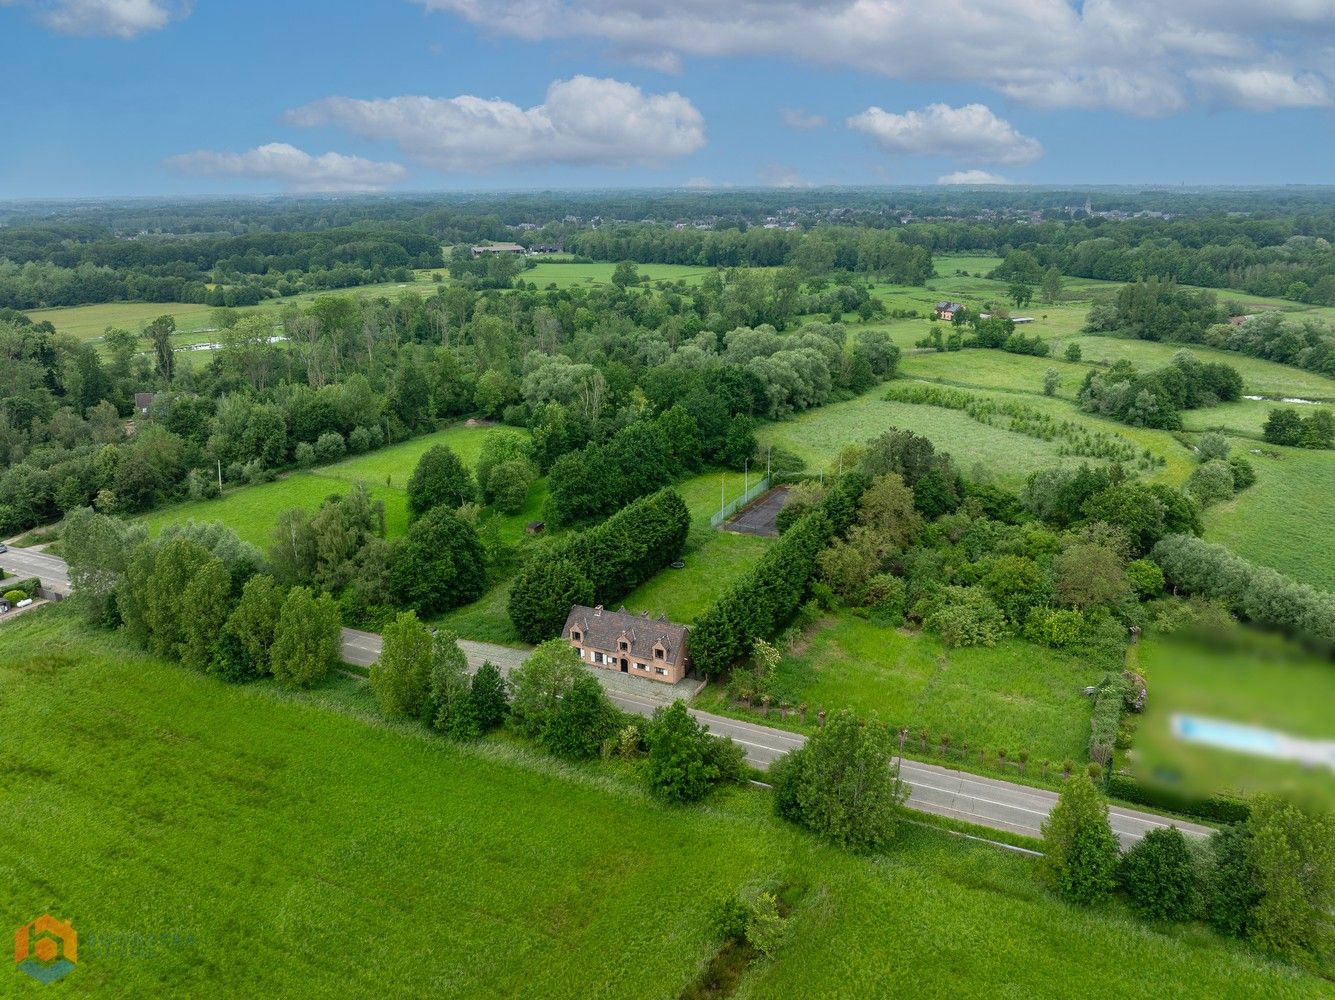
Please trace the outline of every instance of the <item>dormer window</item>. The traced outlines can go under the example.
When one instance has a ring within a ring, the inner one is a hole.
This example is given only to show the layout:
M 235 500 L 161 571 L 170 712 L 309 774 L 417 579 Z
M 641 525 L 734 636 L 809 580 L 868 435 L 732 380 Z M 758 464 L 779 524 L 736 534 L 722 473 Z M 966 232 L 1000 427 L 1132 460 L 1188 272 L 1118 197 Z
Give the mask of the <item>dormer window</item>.
M 582 641 L 582 633 L 577 629 L 571 631 L 571 636 L 572 640 L 577 643 Z
M 625 652 L 629 651 L 629 643 L 624 640 L 619 640 L 618 646 L 620 651 Z
M 666 652 L 665 648 L 660 645 L 654 648 L 654 658 L 658 660 L 665 660 Z

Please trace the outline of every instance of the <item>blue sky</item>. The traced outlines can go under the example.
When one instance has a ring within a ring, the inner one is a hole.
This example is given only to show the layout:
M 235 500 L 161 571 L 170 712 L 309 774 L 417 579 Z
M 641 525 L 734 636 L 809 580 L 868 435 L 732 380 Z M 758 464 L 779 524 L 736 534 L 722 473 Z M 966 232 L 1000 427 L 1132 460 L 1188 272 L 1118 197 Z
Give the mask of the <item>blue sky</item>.
M 1330 183 L 1335 145 L 1335 7 L 1321 0 L 1275 0 L 1262 12 L 1241 0 L 1088 0 L 1075 9 L 1062 0 L 940 0 L 930 6 L 899 0 L 677 0 L 668 6 L 656 0 L 403 0 L 258 3 L 238 0 L 0 0 L 0 34 L 7 55 L 0 67 L 0 127 L 9 139 L 0 166 L 0 198 L 377 189 L 430 190 L 590 186 L 934 183 L 943 178 L 1043 183 Z

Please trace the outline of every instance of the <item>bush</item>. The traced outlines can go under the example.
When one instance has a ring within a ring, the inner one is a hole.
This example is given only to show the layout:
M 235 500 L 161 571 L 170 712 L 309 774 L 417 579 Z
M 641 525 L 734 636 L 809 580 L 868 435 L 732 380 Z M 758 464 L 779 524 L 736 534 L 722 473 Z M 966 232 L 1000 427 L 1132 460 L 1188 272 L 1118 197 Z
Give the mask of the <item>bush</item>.
M 425 718 L 428 712 L 432 661 L 432 635 L 413 610 L 401 613 L 384 628 L 382 651 L 370 674 L 370 685 L 381 712 L 391 718 Z
M 1148 559 L 1138 559 L 1128 564 L 1126 568 L 1127 579 L 1137 597 L 1143 600 L 1156 597 L 1162 593 L 1164 588 L 1164 574 L 1157 564 Z
M 670 706 L 657 709 L 648 732 L 649 756 L 647 776 L 650 789 L 659 798 L 674 804 L 700 800 L 720 781 L 737 781 L 743 772 L 736 754 L 715 746 L 722 743 L 733 747 L 732 741 L 715 737 L 689 714 L 685 702 L 679 699 Z
M 4 593 L 4 599 L 9 602 L 12 606 L 28 598 L 28 594 L 22 590 L 17 589 L 13 589 Z
M 999 639 L 1007 635 L 1005 616 L 981 587 L 947 586 L 939 592 L 936 605 L 924 618 L 924 625 L 938 634 L 945 644 L 953 647 L 994 646 Z
M 438 443 L 422 455 L 407 485 L 409 515 L 415 519 L 435 507 L 443 506 L 453 511 L 463 505 L 477 501 L 477 489 L 472 475 L 448 446 Z
M 1233 497 L 1235 486 L 1233 468 L 1228 462 L 1218 459 L 1212 459 L 1197 466 L 1192 472 L 1184 488 L 1197 502 L 1203 508 Z
M 1042 863 L 1048 885 L 1065 901 L 1086 905 L 1100 902 L 1108 897 L 1115 886 L 1114 876 L 1118 862 L 1117 842 L 1109 824 L 1107 806 L 1087 775 L 1078 772 L 1066 781 L 1056 805 L 1042 827 L 1045 856 Z
M 1233 483 L 1235 492 L 1239 492 L 1253 486 L 1256 482 L 1257 478 L 1255 470 L 1251 462 L 1243 456 L 1234 456 L 1227 461 L 1233 473 Z
M 907 590 L 904 580 L 889 574 L 877 574 L 868 581 L 864 598 L 865 605 L 875 618 L 883 624 L 894 626 L 902 625 L 907 597 Z
M 534 481 L 536 473 L 532 465 L 528 461 L 515 460 L 497 464 L 490 471 L 484 486 L 484 496 L 502 513 L 514 515 L 522 509 Z
M 317 460 L 322 463 L 328 463 L 336 461 L 346 454 L 346 444 L 342 435 L 337 432 L 329 431 L 320 435 L 315 443 L 314 450 Z
M 304 469 L 310 468 L 316 464 L 317 459 L 314 447 L 310 443 L 302 442 L 296 446 L 295 453 L 295 462 L 298 467 Z
M 1230 448 L 1228 440 L 1221 432 L 1208 432 L 1199 439 L 1197 446 L 1197 453 L 1202 463 L 1216 460 L 1227 461 L 1229 456 Z
M 1142 917 L 1153 920 L 1180 921 L 1191 919 L 1196 910 L 1199 894 L 1197 865 L 1184 836 L 1176 827 L 1151 829 L 1121 860 L 1120 878 L 1134 910 Z
M 665 489 L 634 502 L 596 527 L 564 536 L 530 559 L 521 571 L 511 589 L 506 609 L 522 639 L 536 643 L 558 634 L 573 604 L 611 604 L 681 556 L 690 522 L 689 510 L 676 491 Z
M 604 741 L 615 734 L 620 724 L 621 713 L 612 705 L 599 681 L 585 670 L 581 670 L 551 713 L 539 737 L 539 741 L 549 753 L 572 760 L 585 760 L 597 756 Z
M 1076 609 L 1054 609 L 1047 606 L 1031 609 L 1026 621 L 1023 635 L 1030 640 L 1053 648 L 1064 649 L 1082 644 L 1088 637 L 1088 627 L 1084 614 Z

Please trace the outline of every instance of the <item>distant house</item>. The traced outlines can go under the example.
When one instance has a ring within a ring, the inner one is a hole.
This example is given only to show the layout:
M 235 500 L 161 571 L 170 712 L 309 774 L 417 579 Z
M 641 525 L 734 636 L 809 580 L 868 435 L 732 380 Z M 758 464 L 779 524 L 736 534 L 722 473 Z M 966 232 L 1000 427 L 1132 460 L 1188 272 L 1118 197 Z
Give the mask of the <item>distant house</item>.
M 563 252 L 563 243 L 557 243 L 555 244 L 535 244 L 529 248 L 529 254 L 553 254 Z
M 1232 316 L 1228 318 L 1228 323 L 1233 326 L 1240 326 L 1254 318 L 1254 314 L 1248 314 L 1244 315 Z
M 495 243 L 484 245 L 475 245 L 471 247 L 472 257 L 477 258 L 490 254 L 508 254 L 523 255 L 527 253 L 526 248 L 519 244 L 513 243 Z
M 943 321 L 952 322 L 957 313 L 967 311 L 965 305 L 959 303 L 946 301 L 941 301 L 936 303 L 935 310 L 937 319 Z
M 667 621 L 664 616 L 652 620 L 647 612 L 637 615 L 627 613 L 624 607 L 615 612 L 605 610 L 601 605 L 593 608 L 577 605 L 572 608 L 562 634 L 578 651 L 583 662 L 592 666 L 671 684 L 684 679 L 690 666 L 688 627 Z

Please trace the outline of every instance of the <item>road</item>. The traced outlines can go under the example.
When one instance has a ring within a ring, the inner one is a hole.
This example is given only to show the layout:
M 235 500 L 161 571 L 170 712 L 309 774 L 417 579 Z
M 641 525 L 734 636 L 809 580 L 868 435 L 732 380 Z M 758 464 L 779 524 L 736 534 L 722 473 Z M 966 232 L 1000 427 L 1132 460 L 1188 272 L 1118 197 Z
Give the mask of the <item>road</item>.
M 909 806 L 916 810 L 1031 837 L 1040 837 L 1040 827 L 1057 801 L 1056 792 L 910 760 L 901 760 L 901 776 L 910 789 Z M 803 744 L 805 737 L 788 731 L 691 709 L 691 714 L 714 734 L 734 740 L 745 749 L 749 763 L 766 770 L 775 760 Z M 0 564 L 9 575 L 39 577 L 47 588 L 68 594 L 69 581 L 65 563 L 55 556 L 13 548 L 0 555 Z M 1187 835 L 1206 836 L 1213 832 L 1208 827 L 1113 805 L 1110 809 L 1111 826 L 1124 846 L 1131 846 L 1153 828 L 1175 825 Z M 459 644 L 473 670 L 489 659 L 506 675 L 521 665 L 528 654 L 523 650 L 461 639 Z M 380 635 L 344 627 L 342 637 L 342 658 L 351 665 L 370 666 L 378 658 L 382 644 Z M 609 699 L 626 711 L 646 716 L 665 703 L 665 695 L 656 698 L 608 686 Z

